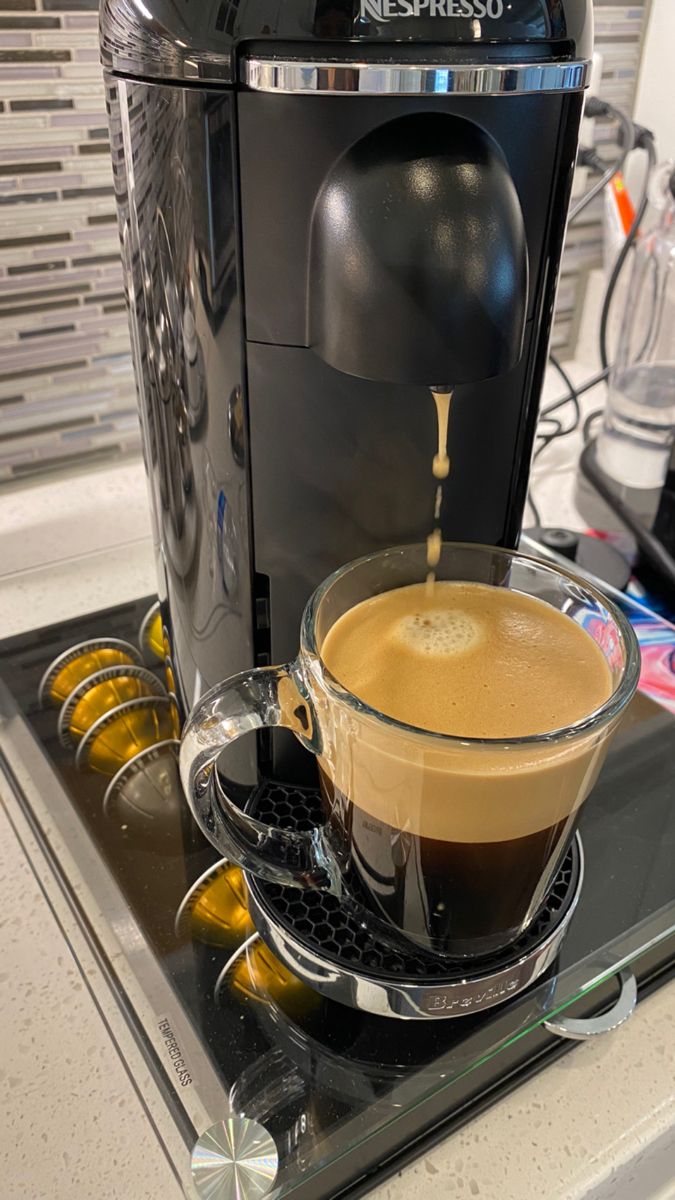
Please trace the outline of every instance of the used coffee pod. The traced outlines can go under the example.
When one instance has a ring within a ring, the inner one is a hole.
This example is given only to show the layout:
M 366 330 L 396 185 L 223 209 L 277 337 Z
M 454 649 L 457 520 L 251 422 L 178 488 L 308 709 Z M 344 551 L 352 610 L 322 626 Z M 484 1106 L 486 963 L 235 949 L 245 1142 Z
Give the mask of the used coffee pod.
M 108 785 L 103 800 L 103 812 L 109 819 L 118 823 L 123 829 L 128 827 L 134 837 L 140 834 L 147 834 L 154 839 L 155 833 L 174 832 L 177 827 L 177 819 L 183 804 L 183 796 L 178 770 L 178 752 L 180 744 L 177 739 L 169 739 L 141 751 L 120 768 Z
M 164 632 L 159 600 L 147 612 L 140 626 L 138 638 L 140 647 L 146 662 L 150 665 L 157 665 L 162 663 L 166 653 Z
M 247 890 L 242 870 L 226 860 L 221 860 L 206 871 L 196 880 L 184 897 L 176 914 L 175 931 L 178 938 L 189 937 L 206 944 L 231 951 L 253 932 L 253 925 L 248 910 Z
M 139 651 L 131 644 L 118 638 L 98 638 L 78 643 L 57 657 L 46 670 L 39 685 L 38 697 L 42 707 L 48 704 L 59 706 L 65 702 L 75 687 L 84 679 L 105 667 L 122 664 L 141 665 L 141 657 Z
M 79 743 L 75 760 L 78 767 L 111 776 L 143 750 L 148 749 L 160 742 L 175 739 L 177 732 L 178 717 L 175 702 L 169 697 L 145 697 L 128 701 L 103 716 L 91 726 Z
M 67 748 L 73 748 L 100 717 L 129 700 L 152 696 L 165 695 L 165 688 L 159 679 L 147 668 L 125 664 L 105 668 L 82 680 L 72 692 L 61 708 L 58 723 L 58 734 L 61 744 Z

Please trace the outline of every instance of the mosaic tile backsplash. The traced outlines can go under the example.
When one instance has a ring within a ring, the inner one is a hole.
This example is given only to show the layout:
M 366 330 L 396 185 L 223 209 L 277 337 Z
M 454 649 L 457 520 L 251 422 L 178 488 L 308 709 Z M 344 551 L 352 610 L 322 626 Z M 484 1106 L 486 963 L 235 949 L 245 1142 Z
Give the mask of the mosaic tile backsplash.
M 140 444 L 121 270 L 97 32 L 98 0 L 0 0 L 0 481 L 75 462 L 138 451 Z M 602 96 L 626 108 L 632 107 L 646 4 L 596 0 L 597 45 L 605 57 Z M 560 349 L 569 347 L 583 272 L 602 261 L 602 239 L 598 206 L 569 235 L 559 296 L 554 344 Z M 614 150 L 612 126 L 598 128 L 598 144 L 609 157 Z
M 104 97 L 98 50 L 98 0 L 0 0 L 0 480 L 83 458 L 140 450 L 140 441 L 124 299 Z

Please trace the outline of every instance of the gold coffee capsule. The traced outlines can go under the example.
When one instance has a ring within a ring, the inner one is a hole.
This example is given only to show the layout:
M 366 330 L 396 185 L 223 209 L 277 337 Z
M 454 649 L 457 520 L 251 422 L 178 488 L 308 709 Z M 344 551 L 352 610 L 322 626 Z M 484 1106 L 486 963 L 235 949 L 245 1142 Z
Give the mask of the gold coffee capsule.
M 299 979 L 283 965 L 257 934 L 253 934 L 241 948 L 224 966 L 215 985 L 215 1001 L 219 1002 L 224 991 L 229 989 L 251 1001 L 268 1004 L 273 1002 L 281 1007 L 284 1013 L 294 1018 L 303 1018 L 316 1009 L 321 1002 L 321 995 Z
M 164 663 L 166 686 L 168 692 L 176 695 L 176 686 L 173 668 L 170 658 L 167 657 Z
M 172 727 L 172 737 L 179 740 L 181 736 L 181 721 L 177 704 L 176 699 L 174 695 L 169 695 L 172 703 L 171 713 Z
M 114 776 L 120 768 L 142 751 L 162 741 L 171 740 L 175 737 L 177 718 L 175 703 L 170 697 L 147 697 L 128 701 L 100 718 L 89 729 L 79 743 L 76 755 L 76 765 L 108 776 Z
M 83 679 L 108 666 L 124 664 L 141 665 L 141 658 L 137 649 L 129 643 L 117 638 L 98 638 L 77 644 L 57 657 L 48 668 L 41 680 L 38 693 L 40 704 L 62 705 L 70 695 L 73 690 Z
M 281 1006 L 286 1013 L 295 1016 L 302 1016 L 316 1007 L 320 1002 L 320 995 L 290 972 L 278 959 L 261 939 L 248 948 L 245 956 L 233 972 L 232 989 L 241 991 L 251 998 L 264 999 L 272 999 Z
M 163 662 L 165 652 L 163 628 L 159 602 L 156 602 L 148 611 L 143 619 L 139 631 L 139 645 L 146 661 L 151 665 L 156 665 Z
M 103 802 L 103 812 L 110 819 L 130 828 L 133 833 L 175 832 L 177 825 L 177 817 L 183 804 L 183 795 L 178 770 L 179 741 L 173 739 L 160 742 L 141 752 L 120 768 L 107 787 Z
M 61 708 L 58 723 L 58 734 L 62 745 L 67 748 L 75 746 L 94 723 L 103 715 L 129 700 L 156 695 L 165 695 L 165 688 L 159 679 L 146 668 L 124 664 L 103 669 L 84 679 L 71 693 Z
M 241 868 L 223 860 L 210 868 L 196 880 L 184 897 L 176 915 L 175 932 L 178 937 L 190 937 L 206 944 L 229 950 L 237 946 L 253 932 L 253 925 L 248 911 L 246 886 Z

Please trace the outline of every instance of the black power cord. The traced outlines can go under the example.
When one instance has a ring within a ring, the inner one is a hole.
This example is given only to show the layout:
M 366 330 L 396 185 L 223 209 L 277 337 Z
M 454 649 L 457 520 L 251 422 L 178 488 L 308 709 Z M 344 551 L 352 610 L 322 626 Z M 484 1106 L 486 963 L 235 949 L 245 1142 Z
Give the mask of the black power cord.
M 635 125 L 622 111 L 610 104 L 595 97 L 588 97 L 583 115 L 590 118 L 609 117 L 619 122 L 620 130 L 621 151 L 616 159 L 608 168 L 594 151 L 582 151 L 581 162 L 586 156 L 588 165 L 601 172 L 601 176 L 585 195 L 580 198 L 570 211 L 568 223 L 572 222 L 584 211 L 611 180 L 622 168 L 628 155 L 636 144 Z
M 577 218 L 621 169 L 629 152 L 636 147 L 646 151 L 648 160 L 643 191 L 634 219 L 612 270 L 603 301 L 599 336 L 602 370 L 580 385 L 575 385 L 554 354 L 549 354 L 549 359 L 568 389 L 566 394 L 541 410 L 540 420 L 555 424 L 553 432 L 540 434 L 541 440 L 533 455 L 533 463 L 556 438 L 572 433 L 580 423 L 579 397 L 608 378 L 611 369 L 607 349 L 607 333 L 612 303 L 620 275 L 637 236 L 649 202 L 649 180 L 656 161 L 655 139 L 651 131 L 634 123 L 621 110 L 592 96 L 587 103 L 585 111 L 588 117 L 614 117 L 621 126 L 621 151 L 615 162 L 607 169 L 594 150 L 582 150 L 580 160 L 600 174 L 600 178 L 570 211 L 569 222 Z M 675 562 L 659 542 L 644 527 L 627 507 L 609 488 L 597 467 L 591 449 L 590 437 L 592 424 L 604 410 L 600 409 L 590 413 L 584 421 L 583 434 L 585 445 L 580 462 L 582 472 L 616 514 L 633 533 L 652 564 L 664 573 L 672 584 L 675 579 Z M 566 429 L 552 414 L 571 402 L 574 406 L 574 422 Z M 538 526 L 542 524 L 540 514 L 532 496 L 528 493 L 528 502 Z M 675 197 L 675 170 L 669 183 Z
M 675 560 L 661 543 L 640 521 L 635 514 L 614 492 L 608 485 L 604 476 L 597 465 L 595 454 L 595 442 L 591 441 L 585 446 L 580 458 L 580 468 L 583 474 L 602 498 L 633 535 L 651 566 L 675 589 Z
M 656 162 L 656 153 L 654 135 L 644 127 L 636 126 L 635 146 L 647 152 L 647 168 L 641 201 L 636 211 L 635 216 L 613 268 L 606 291 L 601 315 L 599 341 L 601 361 L 603 369 L 608 369 L 609 363 L 607 340 L 609 319 L 613 298 L 620 275 L 629 253 L 635 241 L 649 203 L 649 181 Z
M 579 401 L 579 392 L 573 383 L 570 377 L 553 352 L 549 352 L 549 358 L 550 362 L 561 378 L 568 389 L 568 394 L 543 408 L 540 413 L 540 417 L 545 419 L 564 405 L 572 403 L 574 407 L 574 421 L 571 427 L 563 432 L 567 434 L 572 432 L 578 427 L 581 417 Z
M 534 463 L 553 441 L 562 436 L 566 436 L 578 428 L 580 418 L 579 393 L 572 383 L 571 379 L 554 354 L 550 352 L 549 359 L 569 390 L 569 394 L 543 408 L 540 413 L 539 421 L 553 426 L 552 432 L 537 433 L 541 440 L 534 452 L 532 461 Z M 574 414 L 573 423 L 565 429 L 561 420 L 553 415 L 557 410 L 570 403 L 574 405 Z M 530 490 L 527 499 L 537 526 L 541 526 L 541 516 Z

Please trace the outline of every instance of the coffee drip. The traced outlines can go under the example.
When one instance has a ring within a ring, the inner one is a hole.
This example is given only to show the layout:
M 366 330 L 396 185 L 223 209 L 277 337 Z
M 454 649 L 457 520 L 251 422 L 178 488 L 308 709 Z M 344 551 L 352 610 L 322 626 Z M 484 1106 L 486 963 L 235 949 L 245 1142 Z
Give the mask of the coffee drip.
M 435 570 L 440 559 L 442 544 L 442 534 L 439 524 L 443 493 L 443 484 L 450 472 L 450 462 L 447 451 L 448 425 L 450 404 L 453 394 L 451 389 L 431 388 L 436 408 L 438 436 L 438 449 L 432 461 L 432 473 L 437 482 L 434 506 L 434 526 L 427 538 L 427 563 L 428 571 L 426 579 L 428 596 L 432 594 L 435 582 Z

